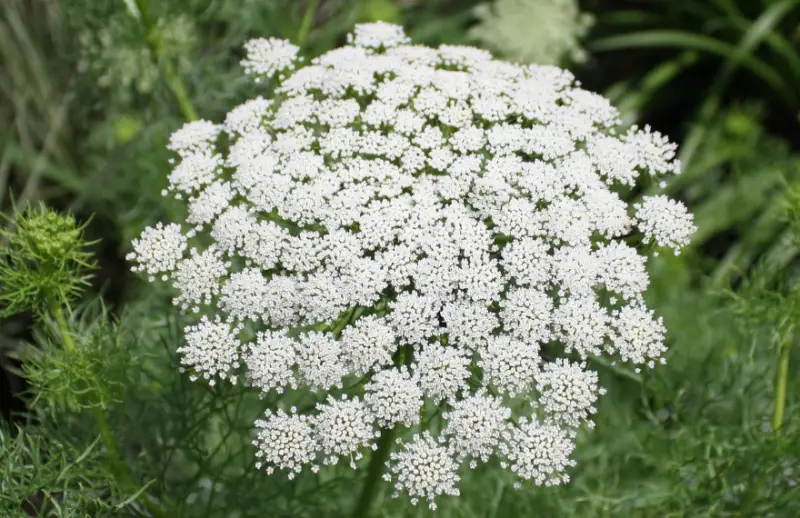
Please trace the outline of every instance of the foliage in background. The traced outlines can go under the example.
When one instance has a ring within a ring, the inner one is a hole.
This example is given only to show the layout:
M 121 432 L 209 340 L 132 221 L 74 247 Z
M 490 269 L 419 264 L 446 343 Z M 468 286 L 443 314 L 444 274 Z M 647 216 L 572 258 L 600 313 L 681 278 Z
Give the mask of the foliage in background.
M 13 518 L 36 516 L 58 517 L 115 516 L 115 511 L 125 506 L 125 502 L 118 499 L 114 479 L 106 470 L 96 441 L 83 448 L 78 448 L 65 438 L 56 438 L 43 434 L 39 426 L 10 430 L 4 425 L 0 427 L 0 512 L 5 517 Z
M 581 45 L 581 40 L 585 37 L 593 23 L 592 15 L 580 12 L 577 0 L 498 0 L 476 6 L 475 13 L 479 22 L 469 30 L 469 35 L 484 47 L 496 52 L 501 56 L 515 62 L 548 65 L 564 65 L 584 62 L 587 56 Z
M 95 214 L 86 234 L 104 239 L 95 249 L 100 267 L 94 283 L 105 282 L 104 298 L 118 305 L 101 305 L 93 288 L 64 320 L 77 349 L 87 352 L 78 375 L 53 378 L 47 361 L 64 367 L 63 338 L 52 314 L 38 321 L 34 334 L 24 313 L 4 322 L 0 345 L 3 370 L 20 366 L 10 356 L 19 357 L 34 383 L 23 428 L 5 428 L 0 440 L 0 516 L 27 517 L 46 500 L 62 508 L 60 516 L 155 516 L 161 502 L 174 506 L 176 517 L 278 516 L 338 516 L 351 505 L 352 474 L 347 468 L 325 480 L 305 476 L 292 483 L 253 471 L 250 426 L 265 402 L 233 387 L 208 388 L 177 375 L 181 322 L 172 315 L 167 295 L 140 285 L 121 274 L 122 247 L 144 224 L 169 216 L 174 209 L 156 195 L 163 183 L 166 139 L 183 118 L 163 71 L 163 59 L 170 59 L 200 116 L 217 117 L 248 92 L 238 68 L 242 42 L 257 34 L 302 39 L 304 51 L 313 56 L 332 46 L 359 19 L 404 21 L 415 40 L 430 44 L 468 42 L 467 32 L 476 23 L 475 2 L 448 0 L 413 1 L 167 0 L 150 5 L 156 32 L 183 24 L 194 32 L 180 52 L 152 58 L 152 82 L 147 92 L 115 80 L 100 85 L 103 68 L 78 66 L 86 55 L 144 56 L 147 32 L 126 2 L 6 0 L 0 4 L 0 106 L 0 188 L 3 211 L 12 215 L 10 191 L 21 208 L 28 200 L 43 200 L 60 209 L 72 209 L 80 222 Z M 684 135 L 685 174 L 667 188 L 684 198 L 697 216 L 700 232 L 691 253 L 652 260 L 650 302 L 660 308 L 671 334 L 668 365 L 647 379 L 611 365 L 600 372 L 609 393 L 600 401 L 595 432 L 581 447 L 571 486 L 553 491 L 514 492 L 500 471 L 488 466 L 464 479 L 462 500 L 443 501 L 437 517 L 500 517 L 514 514 L 577 517 L 752 516 L 797 517 L 800 417 L 798 353 L 789 356 L 785 409 L 779 437 L 772 430 L 782 337 L 775 329 L 775 297 L 793 298 L 797 265 L 798 158 L 797 106 L 798 9 L 796 3 L 779 0 L 659 0 L 655 2 L 588 0 L 581 5 L 598 20 L 585 45 L 592 54 L 577 76 L 624 108 L 629 122 L 648 121 L 670 136 Z M 381 494 L 382 516 L 425 516 Z M 107 443 L 92 411 L 97 406 L 108 415 Z M 75 406 L 57 398 L 77 380 Z M 123 368 L 99 361 L 103 351 L 125 359 Z M 114 380 L 84 393 L 82 380 Z M 111 44 L 84 47 L 80 34 L 97 44 L 103 37 Z
M 607 2 L 595 1 L 598 8 L 598 28 L 587 49 L 601 57 L 613 53 L 607 60 L 606 74 L 615 74 L 613 90 L 625 94 L 621 108 L 627 107 L 631 117 L 649 120 L 661 116 L 687 131 L 681 149 L 681 159 L 690 164 L 704 139 L 707 127 L 728 102 L 757 101 L 767 108 L 771 127 L 778 128 L 788 135 L 798 136 L 800 90 L 796 87 L 800 79 L 800 3 L 796 0 L 657 0 L 645 3 L 634 0 Z

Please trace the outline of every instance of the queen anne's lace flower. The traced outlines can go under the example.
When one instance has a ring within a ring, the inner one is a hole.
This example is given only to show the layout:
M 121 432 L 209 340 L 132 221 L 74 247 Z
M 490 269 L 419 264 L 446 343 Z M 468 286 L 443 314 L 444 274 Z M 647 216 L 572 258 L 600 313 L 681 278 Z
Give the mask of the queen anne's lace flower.
M 395 491 L 405 491 L 411 498 L 411 503 L 416 505 L 419 499 L 428 500 L 430 509 L 436 510 L 435 498 L 441 495 L 459 495 L 459 491 L 456 485 L 460 479 L 458 475 L 458 463 L 446 445 L 432 437 L 427 431 L 415 437 L 412 442 L 402 445 L 401 450 L 391 455 L 390 470 L 383 478 L 388 481 L 394 481 Z
M 220 307 L 236 320 L 256 320 L 266 313 L 268 298 L 266 294 L 269 286 L 261 271 L 253 268 L 248 268 L 233 274 L 221 290 L 220 301 Z
M 181 355 L 181 364 L 199 373 L 208 380 L 211 385 L 215 384 L 215 377 L 228 378 L 233 370 L 239 367 L 239 350 L 241 345 L 236 336 L 240 328 L 238 327 L 232 328 L 230 324 L 222 321 L 218 318 L 213 321 L 204 316 L 198 324 L 189 326 L 185 330 L 186 345 L 178 348 L 177 352 Z M 230 379 L 235 382 L 235 375 Z
M 500 316 L 507 328 L 508 333 L 521 340 L 530 340 L 542 343 L 550 341 L 550 324 L 553 303 L 551 298 L 544 292 L 531 288 L 517 288 L 509 291 L 504 299 L 500 304 L 501 308 Z
M 286 386 L 296 387 L 296 379 L 293 368 L 296 363 L 294 342 L 283 332 L 266 331 L 258 333 L 257 341 L 246 345 L 243 352 L 243 358 L 248 370 L 249 377 L 253 386 L 257 387 L 265 394 L 272 389 L 281 394 Z
M 646 240 L 655 241 L 658 245 L 675 249 L 675 254 L 679 252 L 680 247 L 687 245 L 690 237 L 696 229 L 691 216 L 687 211 L 684 205 L 663 195 L 645 197 L 643 201 L 635 205 L 637 220 Z
M 201 150 L 184 156 L 171 173 L 168 178 L 169 182 L 169 187 L 166 192 L 191 193 L 213 182 L 217 177 L 222 165 L 222 160 L 219 154 L 213 154 L 206 150 Z
M 265 467 L 269 475 L 276 469 L 289 470 L 288 478 L 293 479 L 297 473 L 300 473 L 305 465 L 310 465 L 312 469 L 316 470 L 315 460 L 318 454 L 318 446 L 314 436 L 313 429 L 308 416 L 296 414 L 296 409 L 292 408 L 289 414 L 279 409 L 275 414 L 267 410 L 265 419 L 254 422 L 258 430 L 257 439 L 252 442 L 258 448 L 256 455 L 258 460 L 256 464 L 257 468 Z
M 134 240 L 132 244 L 134 251 L 127 255 L 125 259 L 138 263 L 132 269 L 136 272 L 146 272 L 152 281 L 156 275 L 162 275 L 162 280 L 167 280 L 169 274 L 173 272 L 182 258 L 187 245 L 187 237 L 182 233 L 180 225 L 174 223 L 165 225 L 159 223 L 154 227 L 147 228 L 138 239 Z
M 469 368 L 469 359 L 462 350 L 452 347 L 443 346 L 433 343 L 428 345 L 418 354 L 414 368 L 414 372 L 417 382 L 427 396 L 436 403 L 442 400 L 453 400 L 466 385 L 466 381 L 470 374 Z
M 595 372 L 587 370 L 585 363 L 571 363 L 561 358 L 546 364 L 536 379 L 537 389 L 540 394 L 539 403 L 550 421 L 576 427 L 580 426 L 583 422 L 587 422 L 589 427 L 593 427 L 593 423 L 587 419 L 596 412 L 595 403 L 598 396 L 604 394 L 605 390 L 598 386 L 598 378 Z
M 626 300 L 639 298 L 646 289 L 649 283 L 649 279 L 645 267 L 645 257 L 639 255 L 635 249 L 620 242 L 613 242 L 599 248 L 596 253 L 598 272 L 598 280 L 604 284 L 607 290 L 619 294 Z
M 455 403 L 452 410 L 445 413 L 444 417 L 448 422 L 442 434 L 450 439 L 450 444 L 457 458 L 473 457 L 469 466 L 474 468 L 477 464 L 477 460 L 485 462 L 495 451 L 509 425 L 512 410 L 502 405 L 502 398 L 489 396 L 478 392 Z
M 290 67 L 296 58 L 299 48 L 284 40 L 273 38 L 258 38 L 249 41 L 245 47 L 247 51 L 247 58 L 242 61 L 242 65 L 247 73 L 255 75 L 257 80 L 263 77 L 268 78 L 280 71 Z
M 209 304 L 214 296 L 220 292 L 220 279 L 227 274 L 230 263 L 223 260 L 220 251 L 213 245 L 200 253 L 195 249 L 190 250 L 190 256 L 179 263 L 174 274 L 173 284 L 180 292 L 173 302 L 184 309 L 192 308 L 196 310 L 199 304 Z
M 404 366 L 400 369 L 388 369 L 379 371 L 365 388 L 366 392 L 364 399 L 366 404 L 379 423 L 383 427 L 390 428 L 399 423 L 405 426 L 413 426 L 419 422 L 420 410 L 423 404 L 423 391 Z
M 379 23 L 357 26 L 346 45 L 304 63 L 291 43 L 274 39 L 251 40 L 243 63 L 248 75 L 273 81 L 274 99 L 255 98 L 232 109 L 222 125 L 206 121 L 190 122 L 172 136 L 169 147 L 178 154 L 165 193 L 187 201 L 186 226 L 165 223 L 146 230 L 133 244 L 133 269 L 174 284 L 176 305 L 202 318 L 186 330 L 186 342 L 180 351 L 184 368 L 210 380 L 241 376 L 264 394 L 285 392 L 309 411 L 268 413 L 258 424 L 258 461 L 271 470 L 298 471 L 343 457 L 355 462 L 373 443 L 377 428 L 420 429 L 392 458 L 389 478 L 415 501 L 456 493 L 460 461 L 480 462 L 495 454 L 521 479 L 544 485 L 566 482 L 576 427 L 587 422 L 602 391 L 593 372 L 558 357 L 571 352 L 587 362 L 603 352 L 636 364 L 655 365 L 664 351 L 664 325 L 643 302 L 648 282 L 644 256 L 622 239 L 638 231 L 659 246 L 677 249 L 687 244 L 695 225 L 683 205 L 662 195 L 627 203 L 640 176 L 651 175 L 659 182 L 679 171 L 674 144 L 650 128 L 621 130 L 619 114 L 604 97 L 580 89 L 569 72 L 548 66 L 521 66 L 497 61 L 485 50 L 459 46 L 412 46 L 400 27 Z M 430 434 L 428 410 L 446 405 L 446 423 L 438 437 Z M 309 403 L 307 390 L 340 394 L 317 406 Z
M 614 320 L 613 324 L 617 332 L 613 334 L 610 346 L 611 351 L 618 354 L 625 361 L 629 361 L 638 364 L 646 364 L 651 367 L 658 358 L 662 362 L 661 354 L 665 351 L 664 338 L 665 330 L 661 317 L 656 318 L 653 311 L 640 305 L 624 306 Z
M 462 301 L 457 301 L 444 307 L 441 314 L 446 324 L 448 336 L 452 343 L 467 349 L 476 349 L 484 345 L 492 334 L 493 330 L 499 326 L 499 321 L 496 315 L 490 310 L 488 305 L 480 302 Z
M 392 355 L 395 351 L 395 336 L 390 326 L 385 323 L 384 319 L 371 315 L 360 319 L 353 325 L 344 329 L 342 335 L 342 353 L 353 372 L 357 375 L 364 375 L 375 367 L 380 368 L 392 364 Z
M 599 354 L 609 331 L 608 325 L 610 318 L 607 312 L 599 303 L 595 297 L 577 295 L 562 300 L 562 304 L 554 310 L 554 320 L 557 324 L 557 332 L 567 352 L 576 352 L 582 357 Z
M 376 23 L 358 25 L 352 34 L 348 35 L 348 43 L 357 47 L 370 48 L 376 49 L 380 47 L 389 48 L 411 41 L 405 34 L 402 27 L 384 22 L 374 22 Z
M 299 371 L 305 382 L 312 388 L 326 390 L 336 387 L 341 386 L 342 378 L 347 372 L 344 362 L 341 356 L 341 346 L 339 341 L 335 340 L 331 334 L 312 331 L 302 336 L 296 347 L 296 351 Z
M 513 397 L 527 393 L 531 389 L 538 372 L 540 363 L 539 346 L 536 342 L 518 340 L 506 335 L 497 335 L 489 338 L 487 345 L 480 350 L 480 357 L 479 364 L 484 374 L 484 382 Z
M 172 134 L 168 146 L 169 149 L 178 153 L 183 156 L 192 154 L 196 152 L 208 150 L 214 143 L 221 131 L 219 126 L 209 121 L 203 120 L 199 120 L 187 123 L 181 128 Z
M 576 464 L 569 458 L 574 448 L 573 436 L 569 431 L 552 424 L 543 424 L 535 420 L 528 420 L 520 423 L 518 427 L 513 428 L 506 432 L 506 440 L 500 443 L 500 450 L 505 459 L 502 463 L 524 480 L 531 480 L 537 485 L 553 486 L 568 482 L 569 478 L 566 469 Z
M 355 469 L 355 462 L 363 457 L 361 451 L 363 447 L 372 445 L 373 440 L 379 435 L 375 432 L 372 424 L 373 418 L 359 398 L 347 399 L 346 395 L 339 399 L 334 399 L 330 395 L 325 403 L 317 404 L 318 414 L 313 417 L 315 433 L 325 459 L 325 464 L 335 464 L 340 456 L 351 456 L 350 466 Z

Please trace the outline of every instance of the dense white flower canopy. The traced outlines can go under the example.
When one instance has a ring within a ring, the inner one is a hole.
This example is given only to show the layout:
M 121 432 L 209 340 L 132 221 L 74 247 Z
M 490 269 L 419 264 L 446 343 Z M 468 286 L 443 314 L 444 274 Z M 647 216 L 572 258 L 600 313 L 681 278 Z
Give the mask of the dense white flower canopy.
M 274 101 L 259 97 L 232 109 L 223 124 L 191 121 L 173 135 L 169 147 L 178 154 L 166 193 L 187 201 L 186 223 L 159 224 L 144 231 L 129 256 L 135 270 L 173 283 L 176 306 L 198 317 L 180 350 L 185 368 L 206 379 L 246 380 L 264 394 L 314 390 L 319 402 L 307 411 L 271 411 L 257 423 L 259 465 L 291 474 L 344 458 L 354 466 L 382 430 L 401 426 L 412 436 L 391 458 L 387 477 L 397 489 L 434 506 L 437 495 L 457 495 L 458 468 L 497 458 L 523 481 L 549 485 L 567 481 L 576 429 L 589 423 L 602 389 L 587 360 L 603 354 L 650 367 L 663 358 L 665 328 L 642 298 L 648 282 L 643 251 L 686 246 L 695 226 L 683 205 L 662 195 L 634 199 L 633 186 L 680 172 L 673 143 L 649 128 L 621 130 L 618 113 L 602 96 L 580 89 L 569 72 L 550 66 L 520 66 L 494 60 L 488 52 L 472 47 L 412 45 L 399 26 L 380 23 L 357 26 L 346 45 L 305 63 L 291 43 L 271 38 L 247 43 L 244 70 L 265 85 Z M 431 407 L 444 407 L 437 433 L 429 431 Z

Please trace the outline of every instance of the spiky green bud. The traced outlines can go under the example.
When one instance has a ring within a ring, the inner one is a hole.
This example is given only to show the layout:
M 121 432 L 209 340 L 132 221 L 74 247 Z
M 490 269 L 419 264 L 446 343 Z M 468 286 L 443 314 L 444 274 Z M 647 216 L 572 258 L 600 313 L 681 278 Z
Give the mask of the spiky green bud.
M 42 206 L 37 208 L 29 207 L 8 218 L 8 228 L 0 232 L 1 243 L 0 248 L 0 315 L 8 315 L 30 309 L 38 313 L 50 305 L 62 306 L 72 301 L 88 283 L 89 277 L 86 273 L 96 266 L 87 247 L 91 244 L 84 239 L 85 224 L 80 226 L 73 215 L 59 213 Z

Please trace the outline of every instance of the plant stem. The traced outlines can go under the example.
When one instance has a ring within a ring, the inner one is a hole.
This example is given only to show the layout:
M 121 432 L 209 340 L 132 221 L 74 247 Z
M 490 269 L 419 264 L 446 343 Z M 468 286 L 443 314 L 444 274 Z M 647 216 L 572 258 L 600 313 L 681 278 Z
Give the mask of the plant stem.
M 320 0 L 310 0 L 305 10 L 296 38 L 298 45 L 302 46 L 304 43 L 311 29 L 318 6 L 319 6 Z
M 368 467 L 363 489 L 357 506 L 353 515 L 354 518 L 368 518 L 373 501 L 376 495 L 377 489 L 381 481 L 383 468 L 390 455 L 395 437 L 397 433 L 397 426 L 383 432 L 378 440 L 376 449 L 372 454 Z M 400 349 L 393 360 L 396 366 L 406 365 L 407 366 L 411 364 L 413 359 L 413 350 L 409 345 Z
M 92 416 L 96 426 L 99 431 L 108 452 L 109 459 L 114 467 L 115 473 L 127 490 L 134 494 L 139 489 L 134 477 L 130 472 L 121 454 L 112 430 L 101 407 L 92 406 Z M 64 348 L 71 354 L 80 354 L 72 338 L 67 320 L 61 307 L 54 298 L 50 298 L 50 309 L 58 327 Z M 152 515 L 158 518 L 168 518 L 170 515 L 156 503 L 145 497 L 145 504 L 150 510 Z
M 50 299 L 50 309 L 56 321 L 64 346 L 68 352 L 72 354 L 76 352 L 76 348 L 71 336 L 67 322 L 61 307 L 54 299 Z
M 134 0 L 136 7 L 139 12 L 141 22 L 145 30 L 147 43 L 151 51 L 156 62 L 160 64 L 165 78 L 177 102 L 182 115 L 187 121 L 193 121 L 198 119 L 198 115 L 192 104 L 188 93 L 170 60 L 166 55 L 162 39 L 155 29 L 148 8 L 147 0 Z
M 790 354 L 794 338 L 791 326 L 783 335 L 779 345 L 778 359 L 775 377 L 774 405 L 772 419 L 772 430 L 775 435 L 776 439 L 779 438 L 785 410 L 786 398 L 788 383 L 788 378 Z M 753 485 L 751 485 L 744 499 L 741 512 L 736 516 L 743 518 L 752 514 L 750 512 L 755 504 L 764 482 L 764 476 L 762 473 Z
M 782 425 L 785 409 L 788 379 L 790 354 L 793 342 L 793 334 L 790 328 L 785 334 L 780 344 L 779 349 L 778 362 L 775 381 L 774 406 L 772 420 L 772 428 L 775 433 L 778 434 Z
M 367 518 L 368 516 L 380 482 L 384 464 L 388 458 L 391 451 L 396 432 L 394 428 L 384 431 L 379 439 L 377 443 L 377 449 L 372 453 L 369 464 L 364 485 L 359 500 L 357 507 L 353 515 L 354 518 Z

